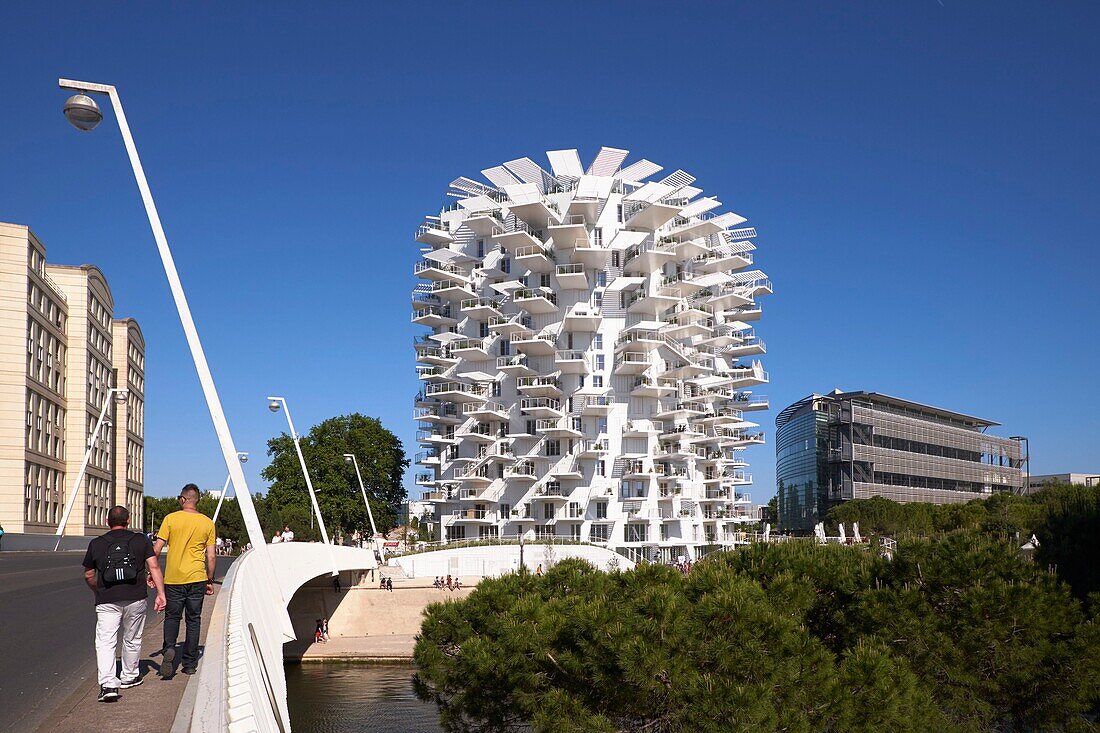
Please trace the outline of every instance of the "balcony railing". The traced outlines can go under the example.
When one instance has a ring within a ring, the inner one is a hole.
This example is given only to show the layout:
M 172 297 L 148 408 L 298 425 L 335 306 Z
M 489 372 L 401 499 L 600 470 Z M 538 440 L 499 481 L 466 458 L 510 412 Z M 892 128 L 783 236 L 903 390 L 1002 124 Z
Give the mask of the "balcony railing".
M 560 400 L 549 398 L 525 398 L 520 401 L 521 410 L 532 409 L 545 409 L 560 410 L 561 405 Z
M 579 263 L 575 264 L 560 264 L 556 266 L 556 275 L 584 274 L 585 270 L 584 265 Z
M 554 304 L 557 304 L 557 297 L 555 293 L 540 290 L 530 289 L 517 289 L 512 296 L 515 302 L 539 298 L 543 298 Z
M 414 275 L 418 275 L 423 272 L 430 269 L 448 273 L 462 277 L 466 277 L 465 273 L 462 269 L 455 265 L 447 264 L 430 260 L 423 260 L 414 264 Z
M 499 310 L 503 304 L 501 301 L 495 299 L 482 297 L 482 298 L 463 299 L 460 303 L 460 309 L 465 310 L 480 307 L 485 307 Z
M 520 377 L 516 379 L 516 389 L 540 387 L 551 387 L 560 389 L 561 385 L 559 379 L 552 377 L 531 376 L 527 377 Z

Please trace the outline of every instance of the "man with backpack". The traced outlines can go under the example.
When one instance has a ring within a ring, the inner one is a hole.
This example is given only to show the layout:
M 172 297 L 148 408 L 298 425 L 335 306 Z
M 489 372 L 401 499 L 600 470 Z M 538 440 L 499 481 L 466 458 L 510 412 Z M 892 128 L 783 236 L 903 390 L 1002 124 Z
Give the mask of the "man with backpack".
M 200 493 L 195 484 L 186 484 L 178 497 L 181 509 L 165 516 L 152 549 L 157 556 L 167 543 L 168 548 L 164 577 L 167 601 L 163 630 L 164 634 L 163 653 L 160 671 L 162 678 L 169 679 L 174 675 L 175 648 L 181 619 L 186 615 L 185 625 L 186 629 L 182 658 L 182 673 L 193 674 L 197 671 L 201 616 L 204 596 L 214 594 L 215 552 L 216 533 L 212 520 L 197 510 Z
M 140 685 L 139 662 L 146 611 L 148 577 L 156 589 L 155 611 L 162 611 L 166 605 L 165 591 L 158 560 L 147 538 L 142 534 L 128 530 L 129 512 L 125 506 L 114 506 L 108 513 L 109 532 L 90 541 L 83 563 L 85 581 L 94 594 L 96 607 L 96 652 L 100 689 L 99 702 L 111 702 L 120 698 L 119 690 Z M 116 650 L 121 627 L 123 644 L 121 680 L 116 673 Z

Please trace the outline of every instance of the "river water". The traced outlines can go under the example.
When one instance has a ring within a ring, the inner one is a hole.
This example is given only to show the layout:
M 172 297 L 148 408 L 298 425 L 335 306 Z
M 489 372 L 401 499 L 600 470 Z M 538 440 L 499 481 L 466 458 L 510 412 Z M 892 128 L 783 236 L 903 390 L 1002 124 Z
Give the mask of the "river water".
M 285 667 L 291 724 L 294 733 L 397 733 L 405 731 L 412 733 L 442 733 L 435 704 L 418 700 L 413 691 L 412 677 L 415 669 L 411 666 L 326 663 L 291 664 Z

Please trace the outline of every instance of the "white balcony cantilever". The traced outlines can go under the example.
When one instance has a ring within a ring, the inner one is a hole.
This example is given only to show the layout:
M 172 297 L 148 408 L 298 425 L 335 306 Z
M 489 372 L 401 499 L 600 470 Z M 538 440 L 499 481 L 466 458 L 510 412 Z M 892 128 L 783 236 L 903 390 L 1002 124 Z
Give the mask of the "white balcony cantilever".
M 752 393 L 769 379 L 760 361 L 738 362 L 765 353 L 764 342 L 747 322 L 761 319 L 760 299 L 772 292 L 772 283 L 757 265 L 756 228 L 738 226 L 746 220 L 694 186 L 695 178 L 681 169 L 649 182 L 663 167 L 644 158 L 624 166 L 629 151 L 605 146 L 585 169 L 576 150 L 549 151 L 549 171 L 527 157 L 482 170 L 487 183 L 459 176 L 450 185 L 457 203 L 426 217 L 416 233 L 424 258 L 414 269 L 413 321 L 432 330 L 415 345 L 424 390 L 415 402 L 422 424 L 419 484 L 430 489 L 422 498 L 434 503 L 445 541 L 491 537 L 547 537 L 604 544 L 636 560 L 665 561 L 698 557 L 707 545 L 736 543 L 739 529 L 749 520 L 745 450 L 764 441 L 741 411 L 767 408 L 767 398 Z

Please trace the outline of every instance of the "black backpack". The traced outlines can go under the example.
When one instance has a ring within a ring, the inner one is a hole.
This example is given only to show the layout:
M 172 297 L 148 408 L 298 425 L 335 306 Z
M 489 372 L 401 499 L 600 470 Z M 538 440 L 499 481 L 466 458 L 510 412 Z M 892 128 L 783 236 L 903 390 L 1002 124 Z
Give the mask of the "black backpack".
M 136 583 L 139 571 L 139 567 L 131 551 L 130 545 L 133 535 L 122 539 L 110 540 L 106 554 L 106 565 L 102 572 L 102 577 L 105 587 L 120 583 Z

